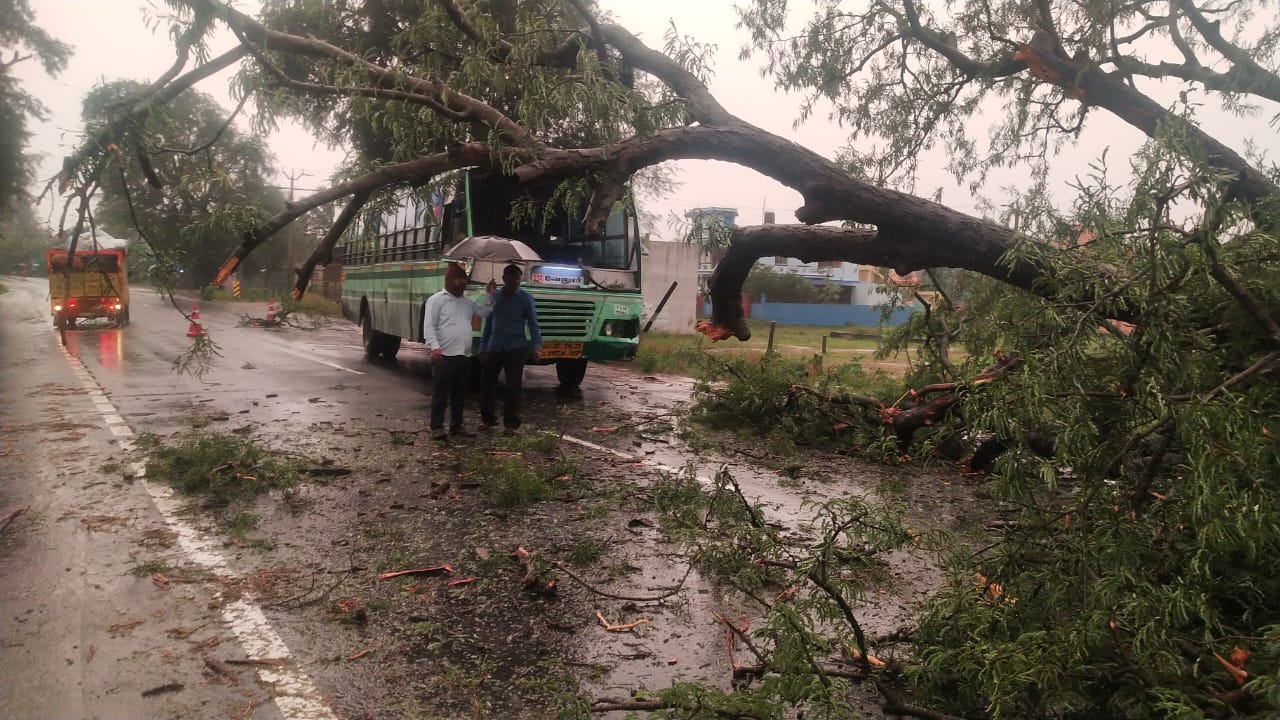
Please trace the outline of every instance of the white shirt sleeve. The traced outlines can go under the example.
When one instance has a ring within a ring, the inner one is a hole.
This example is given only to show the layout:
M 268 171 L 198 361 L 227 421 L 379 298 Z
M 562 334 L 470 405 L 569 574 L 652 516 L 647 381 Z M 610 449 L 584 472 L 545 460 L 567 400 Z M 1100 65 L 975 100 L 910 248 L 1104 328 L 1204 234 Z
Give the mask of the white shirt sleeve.
M 475 315 L 480 318 L 487 318 L 492 314 L 494 307 L 494 294 L 486 293 L 484 303 L 476 303 L 473 301 Z
M 440 303 L 440 294 L 433 294 L 428 300 L 425 306 L 423 322 L 424 342 L 428 351 L 436 349 L 441 347 L 437 334 L 437 326 L 439 321 Z

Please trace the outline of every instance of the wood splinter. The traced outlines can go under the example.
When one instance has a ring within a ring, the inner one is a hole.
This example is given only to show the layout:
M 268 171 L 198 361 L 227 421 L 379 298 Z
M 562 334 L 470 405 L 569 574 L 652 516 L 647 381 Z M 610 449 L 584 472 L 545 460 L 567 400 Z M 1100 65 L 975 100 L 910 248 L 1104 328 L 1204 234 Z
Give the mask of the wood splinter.
M 627 631 L 644 624 L 650 624 L 650 620 L 646 618 L 641 618 L 631 623 L 619 624 L 612 624 L 608 622 L 600 611 L 597 611 L 596 616 L 606 631 L 615 632 Z

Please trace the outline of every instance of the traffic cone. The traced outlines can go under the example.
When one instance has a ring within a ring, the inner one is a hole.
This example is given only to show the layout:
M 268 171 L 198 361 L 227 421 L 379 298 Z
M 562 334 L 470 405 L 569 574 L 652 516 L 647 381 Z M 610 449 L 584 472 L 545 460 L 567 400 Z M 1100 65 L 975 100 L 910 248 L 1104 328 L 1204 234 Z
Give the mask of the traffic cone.
M 189 328 L 186 334 L 187 337 L 192 338 L 200 337 L 206 334 L 204 329 L 199 322 L 199 316 L 198 303 L 193 303 L 193 310 L 191 314 Z
M 274 322 L 275 320 L 274 316 L 275 312 L 275 308 L 274 299 L 270 299 L 265 320 L 268 322 Z

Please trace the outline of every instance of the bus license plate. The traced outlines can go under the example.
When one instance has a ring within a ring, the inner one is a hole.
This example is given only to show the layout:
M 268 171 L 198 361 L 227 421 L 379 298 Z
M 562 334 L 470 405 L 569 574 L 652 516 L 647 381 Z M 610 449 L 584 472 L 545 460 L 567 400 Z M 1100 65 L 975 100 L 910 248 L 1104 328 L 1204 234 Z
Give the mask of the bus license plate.
M 547 359 L 574 359 L 582 357 L 583 347 L 583 343 L 577 342 L 551 342 L 544 343 L 542 351 L 542 358 Z

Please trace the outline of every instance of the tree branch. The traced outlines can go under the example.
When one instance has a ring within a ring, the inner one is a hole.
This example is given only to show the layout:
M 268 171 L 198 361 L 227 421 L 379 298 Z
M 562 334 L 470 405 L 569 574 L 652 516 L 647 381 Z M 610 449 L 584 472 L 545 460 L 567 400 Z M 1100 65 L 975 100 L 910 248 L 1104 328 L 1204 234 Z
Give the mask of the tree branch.
M 1227 40 L 1221 33 L 1218 22 L 1209 22 L 1192 0 L 1171 0 L 1171 4 L 1177 7 L 1211 46 L 1232 64 L 1233 68 L 1241 73 L 1259 89 L 1267 92 L 1263 96 L 1274 100 L 1280 93 L 1280 77 L 1256 62 L 1248 52 Z M 1255 94 L 1262 94 L 1256 91 L 1251 91 Z
M 444 107 L 467 117 L 469 121 L 498 132 L 505 142 L 518 146 L 536 146 L 541 145 L 527 130 L 493 107 L 471 96 L 452 90 L 442 81 L 436 78 L 426 79 L 406 74 L 396 69 L 384 68 L 359 56 L 313 37 L 304 37 L 270 29 L 240 12 L 211 0 L 186 0 L 192 5 L 218 16 L 244 40 L 274 51 L 288 51 L 306 56 L 338 60 L 363 71 L 372 86 L 389 90 L 406 90 L 433 98 Z
M 320 264 L 330 263 L 332 249 L 372 194 L 370 190 L 362 190 L 353 193 L 349 202 L 328 230 L 320 243 L 296 272 L 296 281 L 292 294 L 293 300 L 301 300 L 307 289 L 315 267 Z
M 70 181 L 75 169 L 85 162 L 90 155 L 107 147 L 126 125 L 143 120 L 150 113 L 150 105 L 142 105 L 142 101 L 154 96 L 159 104 L 166 103 L 201 81 L 225 69 L 245 55 L 248 51 L 242 46 L 238 46 L 195 69 L 164 87 L 156 90 L 152 95 L 138 95 L 123 115 L 112 121 L 72 155 L 64 158 L 62 171 L 49 180 L 47 187 L 52 187 L 55 183 L 64 184 Z
M 357 193 L 375 191 L 386 186 L 427 180 L 443 172 L 471 165 L 487 166 L 490 158 L 488 145 L 479 143 L 456 145 L 444 153 L 434 154 L 399 164 L 384 166 L 353 179 L 294 202 L 266 222 L 246 232 L 239 247 L 223 265 L 210 283 L 216 285 L 221 284 L 253 250 L 275 233 L 314 208 Z

